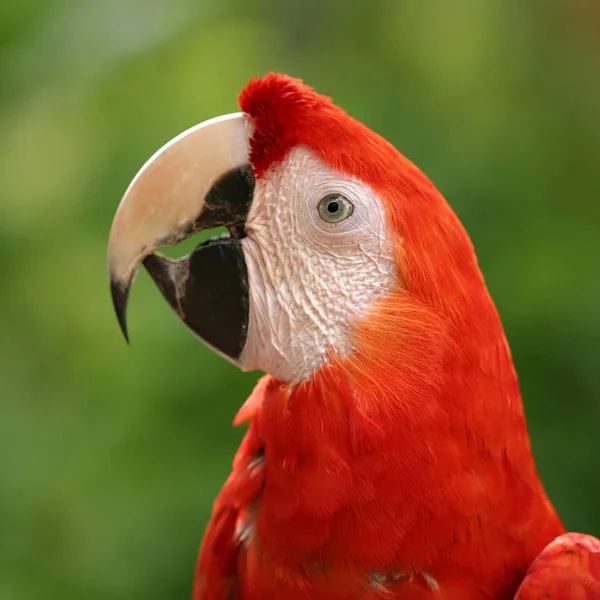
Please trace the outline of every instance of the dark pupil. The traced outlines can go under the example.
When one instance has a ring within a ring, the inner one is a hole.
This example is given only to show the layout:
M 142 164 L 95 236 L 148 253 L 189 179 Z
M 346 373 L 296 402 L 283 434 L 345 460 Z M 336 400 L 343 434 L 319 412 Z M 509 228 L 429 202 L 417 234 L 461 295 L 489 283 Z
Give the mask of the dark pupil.
M 336 201 L 331 201 L 327 206 L 327 211 L 331 214 L 336 213 L 339 209 L 339 203 Z

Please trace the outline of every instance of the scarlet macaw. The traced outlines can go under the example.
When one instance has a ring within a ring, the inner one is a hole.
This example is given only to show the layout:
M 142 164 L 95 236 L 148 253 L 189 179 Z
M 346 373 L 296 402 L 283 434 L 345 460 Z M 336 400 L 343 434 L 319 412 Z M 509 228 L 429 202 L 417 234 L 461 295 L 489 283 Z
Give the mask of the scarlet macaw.
M 235 420 L 250 425 L 234 461 L 233 469 L 215 503 L 201 549 L 194 586 L 194 600 L 518 599 L 600 599 L 600 541 L 590 536 L 566 533 L 540 482 L 532 456 L 517 378 L 501 322 L 484 283 L 470 239 L 447 202 L 422 172 L 380 136 L 298 80 L 273 73 L 250 81 L 239 97 L 241 112 L 201 123 L 167 143 L 142 168 L 127 190 L 115 217 L 109 241 L 108 266 L 114 303 L 124 333 L 128 290 L 142 262 L 178 316 L 203 342 L 242 369 L 266 372 Z M 200 245 L 184 259 L 171 260 L 155 252 L 201 230 L 226 225 L 230 233 Z

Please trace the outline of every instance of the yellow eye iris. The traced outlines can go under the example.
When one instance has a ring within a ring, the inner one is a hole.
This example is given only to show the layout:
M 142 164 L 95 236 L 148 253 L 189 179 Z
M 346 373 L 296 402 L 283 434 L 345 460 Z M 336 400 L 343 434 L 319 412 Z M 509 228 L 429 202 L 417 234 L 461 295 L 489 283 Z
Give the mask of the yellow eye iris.
M 338 223 L 350 217 L 353 212 L 354 208 L 352 203 L 342 195 L 334 193 L 326 196 L 319 202 L 318 209 L 320 217 L 325 221 L 331 223 Z

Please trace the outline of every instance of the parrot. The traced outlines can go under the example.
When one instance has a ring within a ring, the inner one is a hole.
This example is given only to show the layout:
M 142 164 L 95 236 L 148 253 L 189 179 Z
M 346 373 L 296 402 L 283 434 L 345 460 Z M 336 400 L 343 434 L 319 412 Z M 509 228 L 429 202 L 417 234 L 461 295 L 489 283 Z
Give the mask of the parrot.
M 131 285 L 142 264 L 182 323 L 208 347 L 242 371 L 260 371 L 262 375 L 233 422 L 247 427 L 229 475 L 217 497 L 200 548 L 191 592 L 194 600 L 600 600 L 600 540 L 584 533 L 567 533 L 540 480 L 533 457 L 517 375 L 500 317 L 486 286 L 472 242 L 453 209 L 426 175 L 384 138 L 298 78 L 272 72 L 250 80 L 238 96 L 240 111 L 201 122 L 169 141 L 146 162 L 128 186 L 115 214 L 108 240 L 107 265 L 113 303 L 121 329 L 129 341 L 126 316 Z M 157 251 L 219 226 L 227 232 L 208 239 L 183 258 L 171 259 Z

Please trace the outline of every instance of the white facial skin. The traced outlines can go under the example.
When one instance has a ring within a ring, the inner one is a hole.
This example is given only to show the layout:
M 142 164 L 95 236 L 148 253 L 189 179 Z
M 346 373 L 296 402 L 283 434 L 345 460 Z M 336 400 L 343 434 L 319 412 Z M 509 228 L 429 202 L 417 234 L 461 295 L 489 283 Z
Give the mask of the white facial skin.
M 242 242 L 249 278 L 250 310 L 247 342 L 238 363 L 243 370 L 262 370 L 283 381 L 295 383 L 306 379 L 326 361 L 328 351 L 346 355 L 352 351 L 351 337 L 353 324 L 367 313 L 374 300 L 396 285 L 396 267 L 392 241 L 387 227 L 383 204 L 370 188 L 355 179 L 333 171 L 307 149 L 299 147 L 290 152 L 285 161 L 269 172 L 266 178 L 257 181 L 251 209 L 246 224 L 247 236 Z M 342 194 L 353 206 L 352 215 L 335 224 L 321 218 L 318 208 L 320 201 L 331 193 Z

